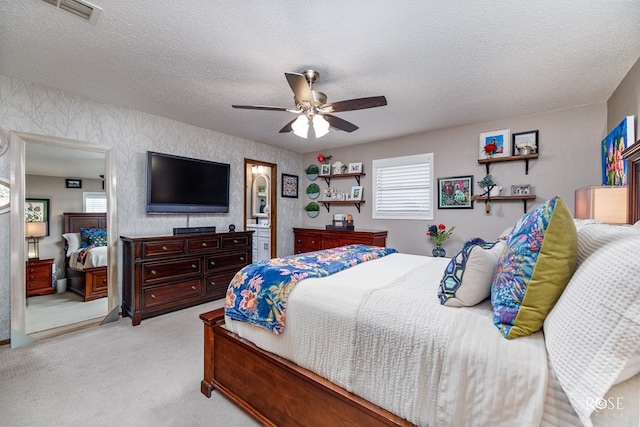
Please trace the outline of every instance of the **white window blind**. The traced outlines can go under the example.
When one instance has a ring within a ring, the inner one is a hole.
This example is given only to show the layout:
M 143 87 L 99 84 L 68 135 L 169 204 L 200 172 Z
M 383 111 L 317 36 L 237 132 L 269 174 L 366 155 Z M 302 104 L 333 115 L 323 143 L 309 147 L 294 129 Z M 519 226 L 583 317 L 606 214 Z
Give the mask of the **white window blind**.
M 373 162 L 373 203 L 372 218 L 377 219 L 410 219 L 429 220 L 433 219 L 433 153 L 426 153 L 417 155 L 375 160 Z
M 107 212 L 107 201 L 105 192 L 83 192 L 83 212 Z

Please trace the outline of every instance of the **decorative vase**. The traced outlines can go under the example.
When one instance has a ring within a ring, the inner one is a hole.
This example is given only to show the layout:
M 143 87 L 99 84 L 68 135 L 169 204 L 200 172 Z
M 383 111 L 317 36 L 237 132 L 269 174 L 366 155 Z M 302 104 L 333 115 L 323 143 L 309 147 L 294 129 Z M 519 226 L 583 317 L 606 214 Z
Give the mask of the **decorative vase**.
M 306 175 L 309 180 L 313 181 L 313 180 L 317 179 L 318 175 L 317 173 L 309 174 L 308 172 Z
M 308 216 L 312 218 L 314 218 L 318 216 L 319 215 L 319 211 L 307 211 Z
M 435 248 L 432 249 L 432 255 L 435 257 L 444 257 L 446 256 L 446 252 L 442 245 L 437 243 Z
M 318 197 L 320 193 L 319 192 L 317 193 L 307 193 L 308 197 L 312 199 L 314 199 L 318 198 Z

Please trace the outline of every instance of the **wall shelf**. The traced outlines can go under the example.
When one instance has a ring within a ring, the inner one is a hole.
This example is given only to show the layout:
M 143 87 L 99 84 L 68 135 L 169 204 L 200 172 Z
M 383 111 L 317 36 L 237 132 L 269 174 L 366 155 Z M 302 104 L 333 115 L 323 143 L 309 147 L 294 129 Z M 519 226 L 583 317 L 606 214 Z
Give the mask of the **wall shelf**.
M 527 211 L 527 200 L 532 200 L 536 199 L 536 195 L 531 194 L 527 195 L 523 195 L 501 196 L 493 196 L 489 197 L 485 196 L 481 196 L 475 195 L 472 199 L 476 201 L 484 201 L 486 205 L 486 203 L 490 201 L 522 201 L 524 206 L 524 213 L 528 212 Z
M 360 185 L 360 180 L 361 176 L 365 176 L 367 174 L 363 173 L 347 173 L 343 174 L 339 174 L 325 175 L 320 177 L 324 178 L 328 186 L 330 187 L 330 182 L 332 178 L 347 178 L 352 177 L 356 179 L 357 185 Z
M 537 159 L 539 156 L 538 152 L 533 154 L 502 157 L 482 159 L 478 159 L 478 164 L 485 164 L 486 168 L 486 173 L 489 174 L 489 167 L 491 163 L 507 162 L 514 161 L 525 161 L 525 174 L 528 174 L 529 166 L 529 160 L 533 159 Z M 508 196 L 502 196 L 505 197 L 510 197 Z
M 330 205 L 333 204 L 343 204 L 341 205 L 350 204 L 354 204 L 356 207 L 359 213 L 360 213 L 360 209 L 361 203 L 364 203 L 364 201 L 359 201 L 347 200 L 343 201 L 339 200 L 329 200 L 327 201 L 319 201 L 319 203 L 323 204 L 326 208 L 328 213 L 329 211 L 330 213 Z

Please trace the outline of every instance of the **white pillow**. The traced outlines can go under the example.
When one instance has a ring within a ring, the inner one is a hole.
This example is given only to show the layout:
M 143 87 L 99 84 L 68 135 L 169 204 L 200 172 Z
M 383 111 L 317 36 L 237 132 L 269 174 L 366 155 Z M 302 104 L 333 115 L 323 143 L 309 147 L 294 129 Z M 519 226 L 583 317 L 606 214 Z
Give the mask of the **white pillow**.
M 464 249 L 453 257 L 446 269 L 444 276 L 441 282 L 438 295 L 442 304 L 451 307 L 466 307 L 476 305 L 490 296 L 491 286 L 498 259 L 505 245 L 505 240 L 499 240 L 491 249 L 485 249 L 481 246 L 475 245 L 471 248 L 465 263 L 463 252 L 467 249 Z
M 62 236 L 67 242 L 68 249 L 66 255 L 68 257 L 72 255 L 72 253 L 80 249 L 81 247 L 81 237 L 80 233 L 66 233 Z

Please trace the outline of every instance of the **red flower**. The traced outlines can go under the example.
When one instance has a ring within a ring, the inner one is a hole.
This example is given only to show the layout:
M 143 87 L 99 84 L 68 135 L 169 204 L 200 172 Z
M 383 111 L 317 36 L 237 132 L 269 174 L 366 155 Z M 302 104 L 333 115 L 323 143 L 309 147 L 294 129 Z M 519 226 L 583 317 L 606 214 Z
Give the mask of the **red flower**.
M 438 227 L 439 230 L 445 230 L 446 228 L 447 227 L 443 224 L 439 224 Z
M 485 153 L 490 154 L 494 154 L 497 148 L 497 144 L 493 143 L 489 143 L 484 146 L 484 149 Z
M 321 163 L 328 162 L 331 160 L 332 156 L 326 156 L 321 153 L 319 155 L 318 153 L 317 160 Z

